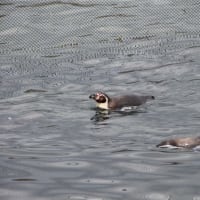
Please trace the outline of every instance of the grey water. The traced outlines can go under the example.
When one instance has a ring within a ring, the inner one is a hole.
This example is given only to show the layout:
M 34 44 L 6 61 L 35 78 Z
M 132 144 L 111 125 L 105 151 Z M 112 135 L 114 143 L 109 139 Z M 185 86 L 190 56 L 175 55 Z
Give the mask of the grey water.
M 0 199 L 5 200 L 19 199 L 94 200 L 136 199 L 169 200 L 196 200 L 200 199 L 200 155 L 198 151 L 183 149 L 164 149 L 156 148 L 156 144 L 163 140 L 173 137 L 196 136 L 200 135 L 200 55 L 200 4 L 198 0 L 188 1 L 184 0 L 119 0 L 69 1 L 1 0 L 0 5 Z M 87 97 L 97 91 L 103 91 L 112 96 L 130 93 L 153 95 L 157 98 L 135 112 L 98 112 L 95 108 L 95 103 Z

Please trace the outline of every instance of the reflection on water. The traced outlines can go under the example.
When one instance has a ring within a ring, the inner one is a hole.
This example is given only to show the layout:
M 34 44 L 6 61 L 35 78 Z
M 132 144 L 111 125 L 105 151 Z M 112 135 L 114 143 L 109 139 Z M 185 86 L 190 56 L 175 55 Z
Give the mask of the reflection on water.
M 143 113 L 147 112 L 147 108 L 143 106 L 138 106 L 140 107 L 125 107 L 119 110 L 103 110 L 98 108 L 94 109 L 96 110 L 95 115 L 91 117 L 91 120 L 95 122 L 99 122 L 104 121 L 110 118 L 110 117 L 114 118 L 112 117 L 121 117 L 130 115 L 134 115 L 139 113 Z
M 109 116 L 110 112 L 111 111 L 106 110 L 102 110 L 98 109 L 97 110 L 94 116 L 92 117 L 91 118 L 92 121 L 97 122 L 103 121 L 110 118 Z
M 200 67 L 200 43 L 199 4 L 198 0 L 190 1 L 159 1 L 155 0 L 129 1 L 106 1 L 96 0 L 92 2 L 82 1 L 21 1 L 3 0 L 0 4 L 0 86 L 0 199 L 69 199 L 73 200 L 88 199 L 110 200 L 123 199 L 200 199 L 199 180 L 199 150 L 175 149 L 158 149 L 156 145 L 167 138 L 199 135 L 200 126 L 199 121 L 200 106 L 199 101 Z M 87 98 L 91 92 L 100 90 L 113 94 L 124 93 L 153 94 L 157 97 L 155 101 L 135 110 L 105 111 L 93 109 L 94 104 Z

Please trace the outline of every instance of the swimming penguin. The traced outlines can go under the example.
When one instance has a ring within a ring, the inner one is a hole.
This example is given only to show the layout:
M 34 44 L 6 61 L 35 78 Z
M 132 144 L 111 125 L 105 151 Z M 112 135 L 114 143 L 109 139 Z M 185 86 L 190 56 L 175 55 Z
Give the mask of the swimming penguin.
M 92 94 L 88 97 L 95 100 L 97 104 L 95 105 L 99 108 L 107 110 L 111 109 L 112 110 L 116 109 L 120 109 L 124 107 L 128 107 L 139 106 L 145 103 L 146 103 L 147 100 L 151 99 L 155 99 L 155 97 L 153 96 L 147 96 L 131 95 L 127 95 L 116 97 L 110 97 L 106 94 L 102 92 L 97 92 L 96 94 Z
M 196 137 L 191 137 L 177 138 L 166 140 L 161 142 L 160 144 L 156 145 L 156 147 L 166 147 L 170 145 L 171 146 L 176 147 L 189 148 L 193 148 L 200 145 L 200 136 Z

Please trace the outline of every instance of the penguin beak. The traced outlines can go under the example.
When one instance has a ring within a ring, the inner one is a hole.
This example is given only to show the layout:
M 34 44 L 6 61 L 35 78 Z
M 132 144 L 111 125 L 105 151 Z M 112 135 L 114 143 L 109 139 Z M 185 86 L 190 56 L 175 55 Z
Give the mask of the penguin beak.
M 95 99 L 96 95 L 94 94 L 92 94 L 88 97 L 91 99 Z

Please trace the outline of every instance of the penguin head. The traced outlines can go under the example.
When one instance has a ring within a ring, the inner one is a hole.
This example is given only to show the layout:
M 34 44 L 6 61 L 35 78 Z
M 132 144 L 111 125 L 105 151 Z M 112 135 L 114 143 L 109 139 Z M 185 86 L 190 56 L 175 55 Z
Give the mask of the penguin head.
M 101 92 L 96 92 L 98 93 L 92 94 L 90 95 L 89 98 L 94 99 L 96 101 L 97 105 L 98 108 L 105 109 L 109 109 L 109 105 L 110 99 L 105 93 Z

